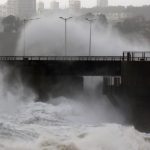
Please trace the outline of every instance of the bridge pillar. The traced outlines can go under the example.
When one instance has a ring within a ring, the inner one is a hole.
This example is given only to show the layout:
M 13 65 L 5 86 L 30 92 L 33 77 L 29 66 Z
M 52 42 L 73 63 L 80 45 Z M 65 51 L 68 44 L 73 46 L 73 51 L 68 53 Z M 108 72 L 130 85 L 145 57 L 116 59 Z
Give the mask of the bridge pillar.
M 127 60 L 129 61 L 123 61 L 121 64 L 121 76 L 118 78 L 110 76 L 104 77 L 103 84 L 103 93 L 107 95 L 111 102 L 115 105 L 117 104 L 124 114 L 128 122 L 129 123 L 133 124 L 135 127 L 141 131 L 146 131 L 150 132 L 150 119 L 149 121 L 150 113 L 150 91 L 149 93 L 150 85 L 150 69 L 149 71 L 150 66 L 150 62 L 141 60 L 139 61 L 131 61 Z
M 126 103 L 130 104 L 131 110 L 131 120 L 135 126 L 137 128 L 142 131 L 150 131 L 150 122 L 149 118 L 150 110 L 150 91 L 149 93 L 150 87 L 150 62 L 144 61 L 124 61 L 126 62 L 122 62 L 122 77 L 123 97 L 126 97 Z

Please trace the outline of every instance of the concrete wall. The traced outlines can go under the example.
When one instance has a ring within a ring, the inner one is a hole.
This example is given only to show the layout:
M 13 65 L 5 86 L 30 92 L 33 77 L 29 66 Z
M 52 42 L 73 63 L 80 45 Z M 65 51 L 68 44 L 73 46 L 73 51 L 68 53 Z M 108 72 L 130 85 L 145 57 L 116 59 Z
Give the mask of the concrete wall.
M 141 98 L 150 98 L 150 91 L 149 93 L 150 87 L 150 62 L 140 61 L 136 61 L 130 62 L 127 61 L 122 63 L 122 83 L 124 90 L 130 96 Z
M 142 131 L 150 131 L 150 119 L 149 121 L 150 113 L 150 62 L 140 61 L 129 61 L 125 62 L 122 62 L 122 78 L 123 96 L 127 97 L 126 102 L 127 103 L 130 105 L 131 109 L 131 115 L 132 121 L 136 127 L 137 128 Z
M 150 115 L 150 62 L 144 61 L 123 61 L 121 65 L 121 84 L 116 86 L 116 85 L 114 81 L 114 77 L 110 76 L 108 77 L 104 77 L 103 84 L 103 93 L 107 95 L 111 102 L 122 110 L 124 113 L 128 123 L 130 123 L 135 126 L 138 130 L 150 132 L 150 119 L 149 121 Z

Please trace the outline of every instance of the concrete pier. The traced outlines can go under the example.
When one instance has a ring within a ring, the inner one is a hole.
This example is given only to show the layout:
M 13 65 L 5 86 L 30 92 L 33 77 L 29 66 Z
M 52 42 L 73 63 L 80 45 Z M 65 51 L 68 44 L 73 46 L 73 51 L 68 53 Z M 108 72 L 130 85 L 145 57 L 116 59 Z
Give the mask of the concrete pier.
M 150 119 L 149 121 L 150 115 L 150 91 L 149 93 L 150 87 L 150 61 L 146 61 L 149 59 L 150 53 L 148 52 L 127 52 L 125 56 L 126 61 L 122 61 L 121 64 L 121 73 L 120 77 L 114 76 L 112 76 L 104 77 L 103 90 L 104 94 L 106 94 L 110 99 L 113 103 L 117 104 L 117 106 L 121 108 L 126 113 L 129 123 L 133 124 L 138 130 L 150 132 Z
M 140 61 L 141 62 L 136 62 L 132 61 L 134 62 L 123 62 L 122 65 L 122 95 L 123 93 L 124 97 L 128 97 L 127 99 L 127 103 L 130 104 L 131 110 L 132 121 L 139 130 L 143 131 L 147 130 L 149 133 L 150 129 L 150 119 L 149 121 L 150 113 L 150 71 L 150 62 Z

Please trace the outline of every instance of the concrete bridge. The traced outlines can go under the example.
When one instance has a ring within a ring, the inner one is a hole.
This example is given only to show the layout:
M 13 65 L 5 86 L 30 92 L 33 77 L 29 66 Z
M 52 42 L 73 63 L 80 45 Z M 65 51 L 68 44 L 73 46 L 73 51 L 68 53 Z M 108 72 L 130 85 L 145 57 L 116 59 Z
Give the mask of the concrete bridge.
M 121 73 L 121 65 L 122 57 L 114 56 L 94 56 L 90 57 L 86 56 L 69 56 L 65 57 L 59 56 L 29 56 L 25 57 L 19 56 L 2 56 L 4 57 L 0 57 L 0 64 L 4 63 L 24 69 L 26 69 L 26 71 L 30 70 L 30 69 L 39 71 L 51 75 L 56 75 L 85 76 L 99 76 L 116 75 L 120 75 Z
M 147 90 L 143 87 L 150 86 L 150 84 L 147 85 L 149 79 L 150 71 L 146 69 L 150 67 L 150 52 L 124 52 L 122 56 L 65 56 L 25 56 L 27 57 L 21 56 L 0 56 L 0 64 L 1 66 L 5 65 L 14 69 L 10 69 L 13 73 L 12 77 L 17 76 L 18 71 L 22 78 L 23 82 L 28 83 L 28 85 L 36 89 L 38 94 L 44 89 L 43 94 L 47 89 L 47 93 L 50 88 L 56 84 L 61 83 L 65 87 L 67 82 L 69 87 L 71 82 L 72 87 L 71 88 L 77 84 L 81 87 L 77 89 L 82 89 L 83 85 L 83 76 L 103 76 L 108 78 L 116 77 L 116 79 L 108 79 L 108 82 L 104 82 L 111 86 L 113 83 L 117 83 L 117 86 L 121 84 L 125 87 L 128 86 L 127 90 L 131 88 L 135 84 L 129 84 L 135 82 L 134 80 L 136 79 L 136 83 L 141 82 L 145 84 L 141 87 L 146 90 L 140 90 L 136 95 Z M 142 81 L 143 76 L 146 76 Z M 131 92 L 127 92 L 133 94 L 131 89 Z M 145 78 L 148 78 L 145 82 Z M 141 84 L 135 86 L 141 86 Z
M 133 64 L 133 62 L 138 62 L 136 63 L 143 62 L 144 60 L 145 63 L 150 61 L 150 57 L 149 53 L 141 52 L 125 52 L 124 51 L 123 56 L 25 56 L 27 57 L 19 56 L 0 56 L 0 64 L 7 64 L 11 66 L 23 69 L 27 72 L 35 70 L 38 74 L 38 72 L 42 72 L 48 75 L 58 75 L 77 76 L 120 76 L 121 74 L 121 68 L 122 63 L 127 62 L 131 64 Z
M 142 130 L 144 125 L 144 129 L 150 131 L 150 123 L 149 119 L 150 109 L 150 91 L 149 93 L 150 86 L 150 52 L 124 52 L 122 56 L 69 56 L 65 57 L 61 56 L 25 56 L 27 57 L 20 56 L 0 56 L 0 66 L 9 66 L 11 70 L 7 77 L 9 83 L 11 88 L 17 80 L 18 72 L 22 80 L 22 83 L 26 86 L 31 87 L 37 95 L 37 100 L 47 100 L 49 96 L 67 96 L 66 95 L 82 91 L 83 89 L 83 76 L 104 76 L 104 80 L 103 85 L 105 93 L 112 101 L 116 101 L 120 106 L 122 102 L 127 104 L 131 109 L 131 122 L 133 122 L 138 129 Z M 120 98 L 117 101 L 116 96 Z M 128 107 L 126 111 L 128 112 Z

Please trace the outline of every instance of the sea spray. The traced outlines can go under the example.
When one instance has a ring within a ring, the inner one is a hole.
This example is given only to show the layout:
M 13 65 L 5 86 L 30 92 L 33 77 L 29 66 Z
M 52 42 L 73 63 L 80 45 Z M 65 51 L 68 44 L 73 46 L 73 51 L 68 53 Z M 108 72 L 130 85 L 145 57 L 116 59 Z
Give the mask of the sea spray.
M 0 116 L 0 149 L 3 150 L 65 150 L 107 150 L 149 150 L 150 148 L 149 135 L 141 133 L 137 131 L 131 126 L 125 126 L 117 124 L 109 124 L 103 123 L 99 121 L 96 123 L 91 122 L 87 122 L 81 121 L 82 112 L 77 109 L 80 103 L 81 102 L 76 101 L 70 102 L 71 100 L 61 97 L 57 99 L 57 104 L 45 103 L 39 102 L 41 103 L 30 102 L 22 104 L 15 115 L 13 114 L 6 115 L 1 113 Z M 71 120 L 75 116 L 77 120 Z M 79 114 L 79 122 L 77 117 Z
M 29 21 L 26 25 L 26 32 L 25 36 L 26 42 L 26 55 L 39 56 L 39 55 L 44 56 L 64 56 L 65 51 L 64 36 L 64 22 L 58 17 L 63 16 L 74 16 L 74 14 L 68 14 L 70 13 L 63 14 L 56 13 L 46 16 L 41 16 L 40 20 L 33 21 Z M 103 56 L 122 55 L 122 52 L 130 50 L 135 51 L 148 51 L 150 46 L 147 40 L 143 37 L 138 35 L 138 36 L 132 39 L 128 38 L 121 34 L 115 29 L 110 25 L 106 28 L 103 28 L 100 22 L 94 22 L 92 28 L 92 48 L 91 55 L 96 56 Z M 85 56 L 89 55 L 89 24 L 82 15 L 77 16 L 79 17 L 74 17 L 67 22 L 67 50 L 68 48 L 67 55 L 70 56 Z M 24 33 L 22 29 L 22 33 L 18 42 L 18 46 L 17 48 L 16 55 L 23 55 L 24 45 Z M 100 29 L 96 27 L 99 25 Z
M 135 127 L 120 125 L 125 123 L 124 122 L 118 111 L 114 111 L 114 107 L 105 101 L 96 104 L 96 100 L 91 99 L 87 101 L 87 103 L 84 99 L 82 103 L 80 99 L 68 99 L 64 97 L 59 97 L 55 99 L 50 99 L 50 101 L 46 103 L 38 102 L 34 102 L 34 98 L 28 94 L 24 95 L 24 87 L 19 83 L 15 88 L 15 92 L 9 91 L 6 87 L 2 77 L 0 80 L 1 83 L 0 88 L 0 111 L 1 109 L 0 118 L 0 150 L 149 150 L 150 148 L 149 135 L 140 133 L 133 128 Z M 63 22 L 60 21 L 58 16 L 50 18 L 44 18 L 41 20 L 29 23 L 26 27 L 26 55 L 53 55 L 57 56 L 64 55 L 63 46 L 64 48 L 64 33 Z M 133 49 L 138 50 L 146 50 L 149 48 L 145 41 L 139 44 L 135 43 L 131 43 L 109 28 L 109 29 L 102 32 L 94 29 L 92 53 L 94 55 L 120 55 L 123 50 Z M 69 46 L 68 44 L 69 55 L 88 55 L 89 28 L 88 23 L 72 20 L 72 21 L 68 27 Z M 17 55 L 22 55 L 23 49 L 23 33 L 22 33 L 18 48 Z M 29 100 L 24 102 L 24 96 Z M 120 123 L 113 123 L 118 122 L 118 118 Z M 103 100 L 103 97 L 99 98 Z

